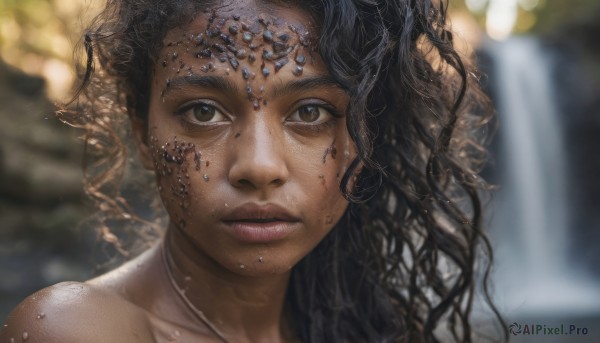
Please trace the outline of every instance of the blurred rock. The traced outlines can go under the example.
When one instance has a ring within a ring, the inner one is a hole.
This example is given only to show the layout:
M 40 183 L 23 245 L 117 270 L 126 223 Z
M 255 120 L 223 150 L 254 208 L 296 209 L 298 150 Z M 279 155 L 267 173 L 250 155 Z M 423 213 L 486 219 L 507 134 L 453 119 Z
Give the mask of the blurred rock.
M 0 216 L 2 223 L 0 230 L 0 306 L 0 321 L 4 321 L 8 311 L 30 293 L 49 284 L 65 279 L 80 280 L 87 278 L 92 273 L 90 247 L 94 242 L 89 236 L 82 235 L 77 227 L 88 211 L 83 205 L 81 164 L 82 144 L 77 138 L 77 132 L 54 118 L 54 106 L 45 96 L 44 83 L 42 79 L 24 74 L 0 61 Z

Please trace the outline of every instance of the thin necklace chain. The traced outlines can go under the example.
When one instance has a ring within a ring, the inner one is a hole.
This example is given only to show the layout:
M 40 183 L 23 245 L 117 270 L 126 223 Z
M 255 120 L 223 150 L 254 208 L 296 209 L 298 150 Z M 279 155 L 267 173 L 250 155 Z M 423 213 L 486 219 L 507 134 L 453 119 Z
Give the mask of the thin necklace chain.
M 168 258 L 166 251 L 166 242 L 161 245 L 161 251 L 163 263 L 168 276 L 170 282 L 172 286 L 181 299 L 197 318 L 201 321 L 221 340 L 225 343 L 229 343 L 222 332 L 212 323 L 208 319 L 202 311 L 195 307 L 185 294 L 186 291 L 179 286 L 176 281 L 174 277 L 169 263 Z

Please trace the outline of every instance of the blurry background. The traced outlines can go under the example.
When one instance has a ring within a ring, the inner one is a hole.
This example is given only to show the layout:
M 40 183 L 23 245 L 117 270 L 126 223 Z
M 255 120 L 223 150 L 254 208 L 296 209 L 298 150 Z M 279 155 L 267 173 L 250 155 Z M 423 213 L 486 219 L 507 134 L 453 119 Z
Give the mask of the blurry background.
M 482 80 L 499 112 L 500 130 L 491 148 L 494 158 L 486 175 L 499 189 L 492 203 L 493 213 L 488 219 L 497 261 L 493 285 L 494 297 L 508 324 L 573 325 L 587 328 L 589 335 L 563 337 L 515 335 L 513 340 L 525 342 L 600 342 L 600 248 L 600 178 L 600 2 L 595 0 L 451 0 L 452 24 L 458 34 L 457 44 L 463 53 L 474 57 L 487 77 Z M 96 272 L 96 237 L 93 231 L 78 228 L 78 224 L 91 210 L 85 206 L 81 188 L 81 161 L 82 145 L 75 132 L 52 118 L 53 103 L 67 98 L 75 80 L 73 49 L 85 25 L 98 9 L 100 1 L 80 0 L 0 0 L 0 322 L 23 297 L 40 288 L 64 280 L 85 280 Z

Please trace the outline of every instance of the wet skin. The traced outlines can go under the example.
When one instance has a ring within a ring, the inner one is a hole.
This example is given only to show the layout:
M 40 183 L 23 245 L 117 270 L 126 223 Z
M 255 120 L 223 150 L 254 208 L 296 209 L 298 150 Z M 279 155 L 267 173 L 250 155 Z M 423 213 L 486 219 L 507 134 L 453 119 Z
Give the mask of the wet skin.
M 315 32 L 306 14 L 296 9 L 239 4 L 199 15 L 189 26 L 169 31 L 153 71 L 148 121 L 133 120 L 134 132 L 145 166 L 155 171 L 160 194 L 170 218 L 170 223 L 164 242 L 117 270 L 84 284 L 66 283 L 46 289 L 27 299 L 13 312 L 0 336 L 0 342 L 18 339 L 27 331 L 28 341 L 168 341 L 220 341 L 209 328 L 196 317 L 171 286 L 161 252 L 162 247 L 175 282 L 184 289 L 188 299 L 231 342 L 277 342 L 294 340 L 284 301 L 291 268 L 314 248 L 342 216 L 348 205 L 338 188 L 339 182 L 355 153 L 347 129 L 344 115 L 348 97 L 332 80 L 314 48 Z M 33 320 L 41 312 L 45 318 Z

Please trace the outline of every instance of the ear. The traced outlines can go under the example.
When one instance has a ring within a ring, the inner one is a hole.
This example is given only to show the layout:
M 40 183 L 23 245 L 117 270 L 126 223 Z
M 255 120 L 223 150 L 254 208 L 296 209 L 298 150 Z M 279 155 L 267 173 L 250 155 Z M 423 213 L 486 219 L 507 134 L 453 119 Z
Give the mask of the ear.
M 137 147 L 139 152 L 142 163 L 145 169 L 154 170 L 154 165 L 151 151 L 152 152 L 151 148 L 149 144 L 147 128 L 147 122 L 134 116 L 130 116 L 130 118 L 132 129 L 132 133 Z

